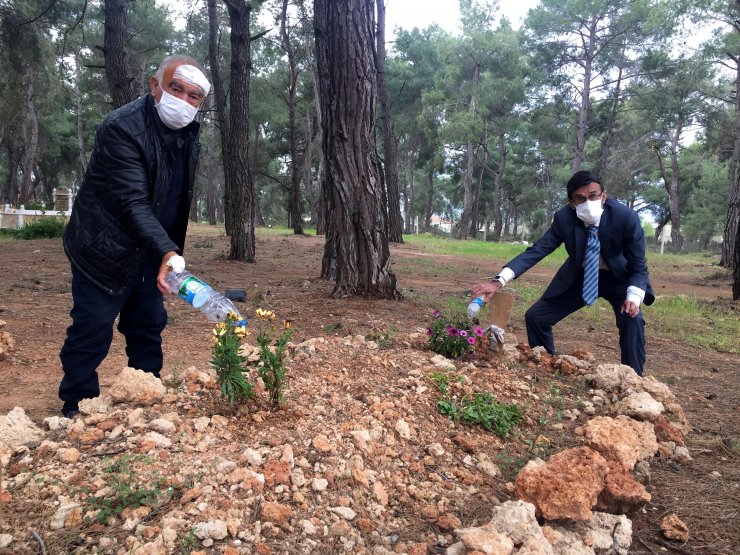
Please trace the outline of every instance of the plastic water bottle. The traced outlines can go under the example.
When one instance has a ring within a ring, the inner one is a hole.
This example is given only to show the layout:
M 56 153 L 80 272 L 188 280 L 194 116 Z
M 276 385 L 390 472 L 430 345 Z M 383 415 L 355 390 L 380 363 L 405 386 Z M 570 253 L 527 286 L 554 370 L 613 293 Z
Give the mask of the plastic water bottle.
M 217 322 L 225 321 L 230 312 L 237 315 L 237 320 L 242 320 L 240 313 L 231 300 L 219 292 L 214 290 L 210 286 L 187 271 L 178 272 L 169 271 L 165 279 L 171 291 L 206 315 L 209 320 Z
M 467 316 L 470 320 L 478 317 L 481 311 L 482 306 L 484 305 L 485 301 L 483 296 L 478 296 L 473 298 L 467 308 Z

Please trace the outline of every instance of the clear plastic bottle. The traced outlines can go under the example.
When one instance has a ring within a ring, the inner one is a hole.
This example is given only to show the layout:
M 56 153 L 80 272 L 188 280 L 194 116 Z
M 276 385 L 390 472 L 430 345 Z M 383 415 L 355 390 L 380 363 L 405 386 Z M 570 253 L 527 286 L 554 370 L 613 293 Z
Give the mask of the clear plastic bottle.
M 225 320 L 229 313 L 235 313 L 238 321 L 242 319 L 238 310 L 232 302 L 221 293 L 213 289 L 207 284 L 187 271 L 177 273 L 170 270 L 165 279 L 171 291 L 206 315 L 209 320 L 218 322 Z
M 467 308 L 467 316 L 470 320 L 478 317 L 481 311 L 482 306 L 484 305 L 485 301 L 483 296 L 478 296 L 473 298 Z

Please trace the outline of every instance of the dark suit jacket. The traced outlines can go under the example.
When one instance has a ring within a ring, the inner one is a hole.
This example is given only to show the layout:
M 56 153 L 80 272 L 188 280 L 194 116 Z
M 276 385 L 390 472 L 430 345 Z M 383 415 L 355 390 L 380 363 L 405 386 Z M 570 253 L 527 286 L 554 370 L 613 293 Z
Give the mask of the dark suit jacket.
M 624 282 L 626 290 L 629 285 L 638 287 L 646 292 L 644 303 L 649 306 L 654 300 L 654 293 L 649 279 L 645 251 L 644 235 L 637 213 L 623 204 L 613 199 L 608 199 L 605 204 L 598 231 L 601 247 L 601 256 L 615 277 Z M 558 296 L 570 287 L 578 279 L 582 269 L 587 240 L 586 226 L 577 217 L 574 209 L 567 205 L 555 213 L 551 227 L 546 232 L 538 241 L 512 260 L 507 265 L 518 277 L 564 243 L 568 258 L 558 271 L 542 297 L 546 299 Z

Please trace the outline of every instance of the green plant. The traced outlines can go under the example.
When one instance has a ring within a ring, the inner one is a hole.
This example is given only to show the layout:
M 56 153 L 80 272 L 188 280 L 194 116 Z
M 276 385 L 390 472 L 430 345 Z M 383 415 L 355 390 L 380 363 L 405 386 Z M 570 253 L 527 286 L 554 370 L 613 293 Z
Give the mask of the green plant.
M 66 227 L 66 223 L 63 218 L 55 217 L 44 217 L 44 218 L 30 222 L 14 232 L 14 236 L 20 239 L 29 240 L 44 238 L 55 238 L 62 237 Z
M 243 364 L 246 358 L 240 354 L 241 340 L 247 334 L 245 321 L 238 320 L 237 314 L 230 314 L 225 321 L 217 323 L 213 330 L 214 342 L 212 349 L 212 358 L 210 363 L 217 373 L 217 381 L 220 387 L 222 397 L 226 398 L 230 404 L 247 401 L 254 396 L 253 385 L 245 378 Z
M 484 336 L 484 329 L 465 319 L 450 320 L 444 317 L 440 311 L 435 311 L 430 326 L 427 330 L 430 349 L 436 353 L 446 357 L 455 359 L 472 356 L 475 352 L 476 343 Z
M 283 393 L 285 385 L 285 348 L 292 335 L 291 320 L 284 321 L 282 327 L 278 330 L 274 324 L 275 315 L 273 311 L 258 308 L 256 312 L 257 316 L 257 342 L 260 346 L 258 366 L 258 371 L 268 392 L 272 408 L 278 408 L 283 400 Z
M 431 380 L 442 394 L 445 395 L 447 394 L 449 387 L 449 378 L 447 374 L 440 372 L 434 371 L 430 376 Z
M 486 430 L 494 432 L 501 437 L 506 437 L 511 429 L 523 420 L 523 414 L 516 404 L 505 405 L 495 400 L 490 392 L 475 392 L 470 396 L 464 397 L 460 404 L 459 418 L 470 424 L 477 424 L 483 426 Z
M 377 344 L 379 349 L 387 349 L 392 343 L 392 338 L 397 334 L 398 330 L 395 325 L 391 325 L 386 331 L 379 331 L 367 334 L 366 336 L 366 340 L 373 341 Z
M 105 523 L 110 517 L 119 515 L 126 507 L 155 506 L 165 496 L 171 496 L 174 491 L 172 487 L 164 488 L 165 479 L 153 472 L 154 478 L 153 484 L 147 486 L 137 483 L 140 473 L 133 465 L 137 462 L 151 465 L 151 458 L 139 455 L 124 455 L 112 461 L 104 467 L 104 471 L 109 474 L 107 485 L 113 491 L 104 497 L 91 496 L 87 500 L 97 512 L 95 519 L 101 523 Z
M 196 536 L 194 529 L 190 529 L 184 537 L 183 537 L 181 542 L 183 551 L 188 554 L 197 549 L 199 545 L 199 541 Z

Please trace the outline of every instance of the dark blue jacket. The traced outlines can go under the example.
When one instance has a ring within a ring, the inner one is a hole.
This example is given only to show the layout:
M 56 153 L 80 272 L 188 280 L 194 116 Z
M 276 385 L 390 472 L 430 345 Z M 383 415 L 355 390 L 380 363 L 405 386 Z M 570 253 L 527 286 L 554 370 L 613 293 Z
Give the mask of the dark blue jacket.
M 188 198 L 181 205 L 173 227 L 168 235 L 160 223 L 172 175 L 171 158 L 168 154 L 168 141 L 173 139 L 175 133 L 164 126 L 157 115 L 152 96 L 148 94 L 111 112 L 98 128 L 94 146 L 84 180 L 78 193 L 64 237 L 65 252 L 73 265 L 88 279 L 111 295 L 120 295 L 139 274 L 146 256 L 161 257 L 171 250 L 182 254 L 200 147 L 197 138 L 199 123 L 193 122 L 184 129 L 185 182 Z
M 654 293 L 649 279 L 645 251 L 644 235 L 637 213 L 623 204 L 613 199 L 607 199 L 599 226 L 599 236 L 601 247 L 601 256 L 608 266 L 613 275 L 625 283 L 625 294 L 627 286 L 636 286 L 646 292 L 644 303 L 650 305 L 654 300 Z M 587 240 L 586 226 L 577 217 L 575 210 L 569 204 L 556 212 L 551 226 L 537 242 L 505 265 L 518 277 L 564 243 L 568 258 L 558 271 L 543 295 L 544 299 L 556 297 L 568 289 L 578 279 L 582 269 Z

